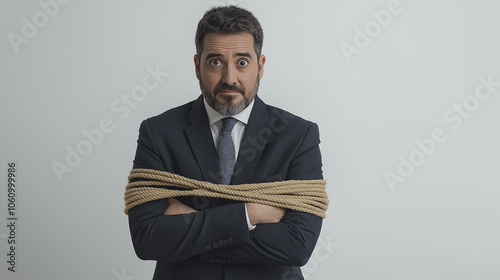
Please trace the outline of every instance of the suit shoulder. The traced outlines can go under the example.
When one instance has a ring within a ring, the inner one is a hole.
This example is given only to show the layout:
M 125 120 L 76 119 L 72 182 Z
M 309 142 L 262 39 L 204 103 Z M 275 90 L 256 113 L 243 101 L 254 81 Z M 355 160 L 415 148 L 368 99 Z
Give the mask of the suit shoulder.
M 280 108 L 270 105 L 265 104 L 266 108 L 269 117 L 269 121 L 271 125 L 282 125 L 289 126 L 295 130 L 300 129 L 307 129 L 312 126 L 318 126 L 313 122 L 305 119 L 289 112 Z
M 160 126 L 171 125 L 182 125 L 186 123 L 192 108 L 195 101 L 191 101 L 187 103 L 170 109 L 158 115 L 149 118 L 144 121 L 148 122 L 150 126 L 155 126 L 162 125 Z

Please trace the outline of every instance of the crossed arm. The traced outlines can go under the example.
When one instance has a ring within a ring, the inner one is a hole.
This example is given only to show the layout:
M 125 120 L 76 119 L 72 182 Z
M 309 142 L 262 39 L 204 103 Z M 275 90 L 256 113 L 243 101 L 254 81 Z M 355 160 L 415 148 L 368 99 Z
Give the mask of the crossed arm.
M 275 223 L 279 222 L 285 213 L 285 209 L 277 207 L 271 206 L 255 203 L 246 203 L 246 207 L 248 214 L 250 224 L 254 226 L 258 224 L 271 223 Z M 175 215 L 188 214 L 198 211 L 182 203 L 174 198 L 168 198 L 168 206 L 163 215 Z
M 316 216 L 292 210 L 285 210 L 271 206 L 252 203 L 247 204 L 248 212 L 251 223 L 258 226 L 250 232 L 245 218 L 243 202 L 219 206 L 198 211 L 181 203 L 175 199 L 151 201 L 133 208 L 129 212 L 129 221 L 132 239 L 136 253 L 141 259 L 171 262 L 177 262 L 197 256 L 199 261 L 209 263 L 211 258 L 230 259 L 233 264 L 259 264 L 289 266 L 300 266 L 305 264 L 310 256 L 315 245 L 320 231 L 322 219 Z M 218 243 L 218 248 L 209 245 L 213 243 Z M 280 221 L 276 222 L 281 217 Z
M 140 259 L 173 262 L 182 261 L 196 256 L 199 262 L 208 262 L 211 258 L 231 259 L 233 264 L 259 264 L 289 266 L 300 266 L 305 264 L 312 253 L 321 229 L 322 219 L 311 214 L 254 203 L 245 203 L 250 223 L 257 226 L 254 230 L 249 231 L 246 219 L 244 202 L 227 204 L 198 211 L 173 198 L 148 202 L 130 209 L 129 214 L 129 224 L 135 251 Z M 322 177 L 317 126 L 312 126 L 311 133 L 307 133 L 290 166 L 287 179 L 318 179 Z M 149 168 L 162 170 L 163 166 L 148 126 L 143 126 L 140 136 L 135 168 Z

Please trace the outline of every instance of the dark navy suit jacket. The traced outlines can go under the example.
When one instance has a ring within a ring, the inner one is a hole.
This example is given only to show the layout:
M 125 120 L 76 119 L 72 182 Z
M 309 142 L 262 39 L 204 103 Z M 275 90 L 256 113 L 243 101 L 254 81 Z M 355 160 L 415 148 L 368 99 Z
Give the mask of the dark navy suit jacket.
M 154 279 L 192 280 L 205 279 L 270 280 L 303 279 L 299 266 L 305 265 L 311 255 L 319 235 L 323 219 L 313 215 L 288 209 L 279 223 L 259 224 L 252 232 L 248 229 L 243 202 L 202 197 L 178 197 L 180 201 L 200 212 L 183 215 L 163 215 L 168 205 L 167 198 L 138 205 L 129 211 L 129 224 L 135 252 L 142 260 L 157 260 Z M 231 184 L 268 182 L 286 180 L 322 179 L 322 165 L 319 147 L 319 134 L 317 125 L 277 108 L 265 104 L 257 97 L 242 141 Z M 197 100 L 167 111 L 162 114 L 143 121 L 141 125 L 136 154 L 133 167 L 154 169 L 179 174 L 190 178 L 218 183 L 218 159 L 202 97 Z

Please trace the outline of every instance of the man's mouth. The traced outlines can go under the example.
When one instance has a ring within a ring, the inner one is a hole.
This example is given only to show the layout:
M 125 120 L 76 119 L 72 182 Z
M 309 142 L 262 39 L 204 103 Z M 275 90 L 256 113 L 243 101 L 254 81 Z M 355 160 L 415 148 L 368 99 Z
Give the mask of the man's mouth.
M 234 85 L 220 84 L 215 87 L 214 92 L 215 94 L 213 95 L 219 95 L 217 94 L 222 93 L 222 95 L 227 96 L 245 95 L 245 91 L 243 87 Z
M 217 93 L 220 93 L 228 95 L 237 95 L 241 94 L 241 92 L 232 90 L 222 90 Z

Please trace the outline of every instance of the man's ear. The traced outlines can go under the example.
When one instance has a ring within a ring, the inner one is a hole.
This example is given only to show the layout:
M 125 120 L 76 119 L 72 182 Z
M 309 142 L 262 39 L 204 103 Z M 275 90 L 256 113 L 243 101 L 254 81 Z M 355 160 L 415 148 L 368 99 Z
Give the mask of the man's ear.
M 197 79 L 200 80 L 200 62 L 198 58 L 198 54 L 195 54 L 194 57 L 195 70 Z
M 261 55 L 259 59 L 259 76 L 261 80 L 264 74 L 264 66 L 266 61 L 266 57 L 265 55 Z

